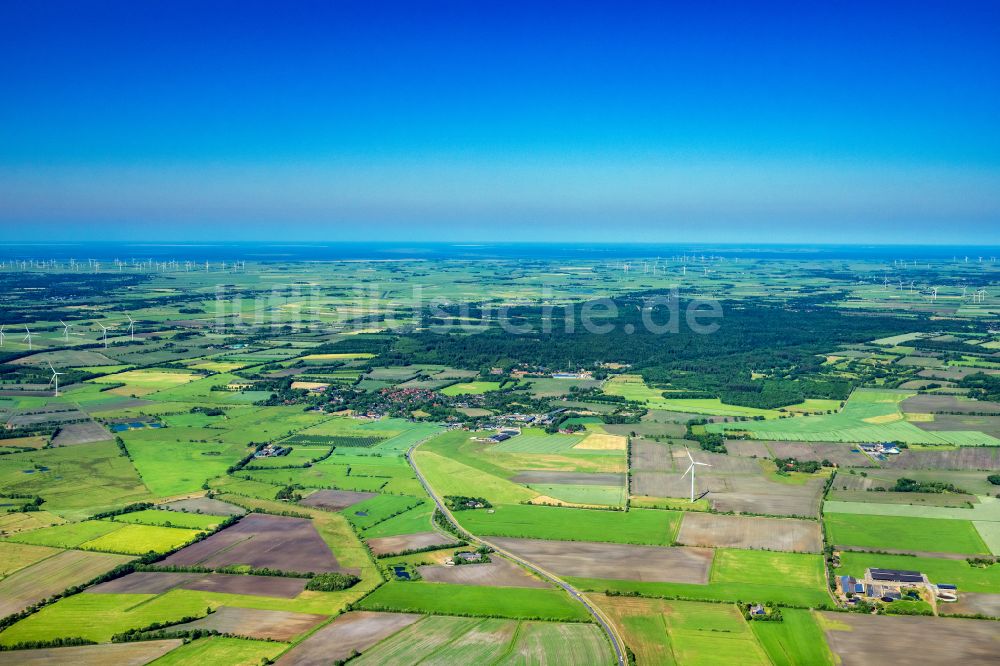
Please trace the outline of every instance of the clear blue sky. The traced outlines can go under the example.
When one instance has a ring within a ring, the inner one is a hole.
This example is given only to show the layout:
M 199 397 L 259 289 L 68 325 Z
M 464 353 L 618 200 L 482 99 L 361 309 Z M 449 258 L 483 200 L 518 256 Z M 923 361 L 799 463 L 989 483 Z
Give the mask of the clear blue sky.
M 7 0 L 0 7 L 0 226 L 6 239 L 471 240 L 922 242 L 999 242 L 1000 230 L 1000 2 L 565 2 L 337 2 Z

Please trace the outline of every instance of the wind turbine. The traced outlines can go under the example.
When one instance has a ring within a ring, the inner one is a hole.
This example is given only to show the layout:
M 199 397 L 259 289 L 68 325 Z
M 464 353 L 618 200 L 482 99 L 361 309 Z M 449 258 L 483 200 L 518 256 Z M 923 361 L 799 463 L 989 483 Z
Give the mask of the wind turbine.
M 691 455 L 690 450 L 686 448 L 685 451 L 690 461 L 690 465 L 681 478 L 690 473 L 691 477 L 691 491 L 690 500 L 693 504 L 695 500 L 695 467 L 699 465 L 704 466 L 712 466 L 706 463 L 696 462 Z
M 23 340 L 27 341 L 29 351 L 32 350 L 32 334 L 26 324 L 24 327 L 26 331 L 26 336 Z
M 58 321 L 64 326 L 64 335 L 63 337 L 64 341 L 68 342 L 68 338 L 69 330 L 71 324 L 67 324 L 61 320 Z
M 5 336 L 4 333 L 5 325 L 0 325 L 0 347 L 2 347 Z
M 126 316 L 129 321 L 129 329 L 130 337 L 131 341 L 134 341 L 134 320 L 126 312 Z
M 106 348 L 108 347 L 107 332 L 108 329 L 102 324 L 98 322 L 98 326 L 102 329 L 104 346 Z
M 59 397 L 59 382 L 58 377 L 65 373 L 56 372 L 50 362 L 47 362 L 49 366 L 52 373 L 52 376 L 50 380 L 49 385 L 51 385 L 54 380 L 55 385 L 54 389 L 54 397 Z
M 932 302 L 936 302 L 937 295 L 938 291 L 938 287 L 932 287 L 931 290 L 931 298 Z

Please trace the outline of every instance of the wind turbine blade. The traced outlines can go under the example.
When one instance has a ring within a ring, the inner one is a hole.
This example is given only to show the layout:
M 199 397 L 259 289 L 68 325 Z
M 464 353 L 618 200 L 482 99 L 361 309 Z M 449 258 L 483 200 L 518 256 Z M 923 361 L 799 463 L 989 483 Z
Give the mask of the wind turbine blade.
M 686 451 L 687 456 L 692 463 L 694 462 L 691 454 L 689 449 L 685 448 L 685 453 Z
M 687 468 L 687 470 L 682 474 L 682 478 L 693 472 L 694 467 L 692 465 Z

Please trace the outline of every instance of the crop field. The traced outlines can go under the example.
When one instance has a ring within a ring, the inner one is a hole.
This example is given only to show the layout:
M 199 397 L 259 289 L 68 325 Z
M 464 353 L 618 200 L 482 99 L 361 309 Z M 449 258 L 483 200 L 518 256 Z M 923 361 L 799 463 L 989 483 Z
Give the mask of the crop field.
M 368 492 L 344 491 L 340 490 L 319 490 L 312 493 L 300 502 L 304 505 L 334 511 L 338 511 L 368 499 L 379 496 L 376 493 Z
M 118 529 L 80 544 L 79 549 L 140 555 L 149 552 L 165 553 L 184 545 L 194 540 L 203 530 L 197 530 L 139 524 L 125 524 Z
M 195 663 L 210 664 L 225 664 L 235 666 L 254 666 L 266 659 L 273 659 L 287 647 L 282 643 L 248 640 L 218 636 L 213 636 L 188 643 L 170 652 L 153 662 L 157 666 L 178 666 Z
M 493 555 L 491 563 L 469 564 L 460 566 L 426 565 L 416 567 L 423 581 L 463 585 L 474 585 L 500 587 L 552 588 L 550 584 L 530 574 L 523 568 L 502 557 Z
M 554 503 L 543 498 L 549 498 L 571 504 L 617 506 L 625 505 L 625 486 L 607 486 L 587 484 L 540 484 L 534 483 L 527 486 L 533 490 L 541 494 L 542 498 L 536 498 L 534 502 L 545 503 Z
M 461 511 L 456 516 L 462 526 L 476 534 L 525 538 L 661 545 L 669 545 L 675 537 L 681 518 L 679 512 L 639 509 L 623 512 L 540 506 L 504 504 L 495 507 L 494 513 L 478 510 Z
M 442 394 L 447 396 L 470 395 L 476 395 L 486 393 L 486 392 L 499 390 L 500 386 L 499 382 L 481 381 L 473 381 L 475 382 L 456 383 L 441 390 Z
M 457 542 L 456 538 L 428 530 L 430 526 L 428 522 L 424 527 L 425 531 L 388 536 L 372 537 L 366 538 L 366 542 L 373 553 L 377 556 L 381 556 L 400 553 L 408 551 L 424 549 L 433 546 L 444 546 Z
M 88 541 L 95 539 L 122 528 L 123 525 L 104 520 L 91 520 L 77 523 L 68 523 L 40 529 L 35 531 L 20 533 L 9 538 L 10 540 L 22 543 L 63 548 L 75 548 Z
M 340 566 L 330 549 L 320 536 L 311 520 L 265 514 L 249 514 L 238 523 L 176 553 L 163 560 L 164 565 L 220 567 L 235 565 L 248 565 L 255 568 L 272 568 L 286 571 L 319 572 L 341 571 Z
M 362 610 L 408 612 L 413 613 L 475 615 L 521 619 L 534 619 L 539 618 L 563 621 L 587 621 L 590 616 L 579 604 L 573 602 L 562 590 L 507 587 L 503 588 L 422 582 L 389 582 L 362 600 L 359 605 Z
M 836 662 L 828 646 L 818 621 L 812 611 L 797 609 L 782 609 L 782 622 L 751 622 L 751 627 L 755 636 L 775 666 L 794 666 L 798 664 L 806 664 L 820 666 L 833 666 Z
M 207 617 L 177 626 L 177 630 L 205 629 L 252 639 L 263 639 L 288 642 L 302 635 L 327 619 L 324 615 L 223 606 Z
M 112 390 L 115 394 L 142 397 L 161 390 L 179 386 L 199 379 L 202 376 L 196 373 L 177 370 L 138 369 L 104 376 L 96 378 L 90 381 L 101 384 L 126 384 L 121 388 Z
M 567 664 L 580 666 L 604 662 L 609 659 L 609 649 L 600 631 L 594 625 L 488 619 L 462 618 L 432 616 L 421 620 L 366 651 L 356 660 L 361 664 L 412 663 L 453 663 L 457 660 L 488 664 L 551 663 L 555 660 Z
M 303 592 L 308 579 L 273 576 L 265 576 L 238 574 L 155 572 L 144 572 L 140 571 L 98 585 L 88 589 L 86 593 L 103 594 L 161 594 L 174 589 L 220 593 L 230 595 L 248 595 L 286 599 L 293 599 Z
M 693 546 L 751 549 L 819 553 L 822 549 L 822 534 L 818 523 L 804 520 L 722 515 L 694 512 L 686 512 L 677 539 L 678 544 Z
M 208 530 L 216 527 L 225 519 L 219 516 L 191 513 L 184 513 L 177 511 L 168 511 L 156 509 L 148 509 L 141 511 L 128 513 L 119 515 L 112 518 L 113 521 L 146 525 L 187 528 L 202 530 Z
M 826 512 L 825 517 L 828 542 L 841 546 L 920 552 L 956 553 L 973 555 L 990 553 L 988 549 L 976 530 L 971 521 L 927 518 L 855 514 L 841 514 Z
M 844 666 L 854 666 L 870 663 L 870 651 L 873 644 L 879 644 L 879 659 L 889 663 L 898 663 L 913 660 L 912 636 L 920 636 L 920 658 L 925 664 L 953 663 L 985 665 L 995 662 L 997 639 L 995 622 L 924 617 L 881 616 L 869 617 L 862 615 L 824 612 L 820 614 L 820 622 L 832 650 Z
M 321 628 L 282 656 L 276 663 L 280 666 L 327 666 L 331 661 L 342 660 L 351 656 L 355 651 L 363 653 L 370 647 L 422 619 L 423 615 L 400 613 L 382 613 L 366 611 L 353 611 L 339 616 L 331 623 Z
M 498 537 L 490 540 L 504 550 L 528 561 L 541 562 L 549 570 L 559 575 L 590 578 L 601 578 L 661 582 L 704 584 L 708 582 L 713 556 L 713 550 L 702 548 L 662 547 L 575 541 L 569 542 Z M 458 568 L 465 569 L 468 565 Z
M 5 617 L 72 586 L 84 583 L 133 559 L 122 555 L 76 551 L 64 551 L 15 572 L 0 581 L 0 616 Z M 0 634 L 0 643 L 4 635 Z
M 164 640 L 135 642 L 131 643 L 106 644 L 0 652 L 0 664 L 15 666 L 45 666 L 62 663 L 80 666 L 105 666 L 110 663 L 119 666 L 143 666 L 179 647 L 183 644 L 181 638 Z
M 721 663 L 732 663 L 767 666 L 770 661 L 755 635 L 735 605 L 651 599 L 640 599 L 591 595 L 592 599 L 611 616 L 613 620 L 629 638 L 637 657 L 637 663 L 653 663 L 707 665 Z

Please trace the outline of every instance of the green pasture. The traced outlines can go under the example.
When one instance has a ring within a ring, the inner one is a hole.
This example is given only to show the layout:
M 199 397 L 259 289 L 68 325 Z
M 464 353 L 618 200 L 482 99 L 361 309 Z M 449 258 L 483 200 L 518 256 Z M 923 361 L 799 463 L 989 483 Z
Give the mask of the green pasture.
M 573 601 L 563 590 L 549 589 L 476 586 L 421 582 L 388 582 L 363 599 L 358 605 L 361 610 L 379 610 L 450 615 L 463 615 L 570 621 L 588 621 L 590 616 L 580 603 Z
M 971 554 L 988 554 L 989 550 L 970 520 L 963 520 L 855 514 L 842 514 L 825 512 L 824 516 L 828 542 L 839 546 L 929 552 Z
M 515 504 L 494 505 L 493 513 L 478 509 L 455 512 L 455 517 L 461 525 L 474 534 L 482 535 L 575 541 L 589 541 L 657 545 L 668 545 L 673 542 L 680 524 L 681 512 L 646 509 L 635 509 L 628 512 Z

